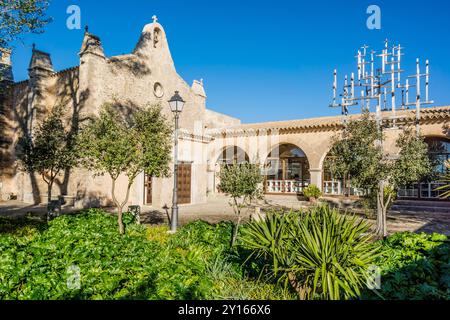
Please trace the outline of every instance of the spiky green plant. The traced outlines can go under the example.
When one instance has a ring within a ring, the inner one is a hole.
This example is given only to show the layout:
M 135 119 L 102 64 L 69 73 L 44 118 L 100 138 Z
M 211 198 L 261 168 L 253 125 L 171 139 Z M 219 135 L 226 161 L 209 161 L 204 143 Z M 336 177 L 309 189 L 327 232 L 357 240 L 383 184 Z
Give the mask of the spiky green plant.
M 444 199 L 450 197 L 450 160 L 448 160 L 445 165 L 446 165 L 447 171 L 442 177 L 439 181 L 440 182 L 444 184 L 444 185 L 436 189 L 436 191 L 445 191 L 444 193 L 439 196 Z
M 264 221 L 249 223 L 244 230 L 242 240 L 244 247 L 253 251 L 254 255 L 265 258 L 275 276 L 286 285 L 290 285 L 297 293 L 300 299 L 350 299 L 359 297 L 367 281 L 367 272 L 377 255 L 377 248 L 373 243 L 368 224 L 362 220 L 354 216 L 343 215 L 327 206 L 320 206 L 306 213 L 300 212 L 292 212 L 285 214 L 278 212 L 271 212 Z

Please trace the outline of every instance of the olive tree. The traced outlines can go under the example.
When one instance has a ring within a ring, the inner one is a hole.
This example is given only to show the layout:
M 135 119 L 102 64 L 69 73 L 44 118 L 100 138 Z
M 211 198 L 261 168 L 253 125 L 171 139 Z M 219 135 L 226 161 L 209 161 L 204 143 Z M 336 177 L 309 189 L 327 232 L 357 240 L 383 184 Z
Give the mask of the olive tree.
M 95 171 L 99 174 L 108 174 L 112 180 L 111 197 L 117 209 L 119 232 L 124 235 L 123 210 L 129 199 L 130 190 L 137 176 L 144 171 L 148 176 L 159 177 L 169 175 L 169 164 L 171 160 L 171 139 L 172 129 L 165 117 L 161 113 L 161 108 L 157 106 L 136 109 L 127 115 L 122 114 L 119 108 L 113 104 L 105 104 L 101 109 L 98 117 L 94 117 L 84 128 L 80 138 L 81 154 L 83 159 L 82 163 L 87 168 Z M 119 200 L 116 191 L 117 179 L 124 174 L 128 179 L 126 193 L 123 199 Z
M 399 187 L 419 181 L 431 172 L 431 163 L 429 158 L 427 145 L 422 137 L 411 130 L 406 128 L 401 132 L 396 141 L 397 152 L 393 154 L 386 154 L 383 149 L 383 144 L 385 140 L 385 136 L 369 113 L 364 113 L 361 118 L 350 122 L 345 126 L 341 134 L 336 135 L 333 139 L 333 145 L 327 166 L 333 171 L 338 178 L 351 177 L 353 186 L 368 191 L 368 197 L 374 196 L 376 200 L 377 218 L 376 234 L 383 237 L 387 235 L 386 221 L 387 217 L 387 210 L 393 201 Z
M 220 182 L 218 187 L 220 191 L 230 196 L 231 199 L 230 204 L 232 207 L 237 218 L 234 227 L 231 244 L 233 247 L 237 239 L 239 227 L 242 220 L 242 210 L 250 207 L 253 200 L 260 199 L 262 196 L 262 186 L 263 178 L 260 166 L 256 164 L 244 163 L 239 164 L 222 165 L 219 175 Z
M 37 128 L 35 132 L 31 135 L 26 134 L 19 138 L 17 149 L 17 156 L 21 169 L 30 173 L 38 173 L 47 185 L 47 191 L 48 203 L 50 203 L 52 198 L 52 190 L 54 183 L 60 172 L 71 168 L 76 165 L 77 151 L 75 142 L 76 137 L 70 130 L 66 130 L 63 120 L 63 107 L 54 107 L 50 114 Z
M 0 47 L 7 47 L 9 43 L 17 39 L 22 35 L 26 33 L 38 33 L 42 32 L 42 28 L 52 20 L 46 16 L 46 11 L 49 5 L 49 0 L 2 0 L 0 3 Z
M 13 41 L 20 39 L 23 34 L 30 33 L 41 33 L 45 25 L 51 22 L 51 18 L 46 16 L 46 11 L 50 2 L 46 0 L 0 0 L 0 48 L 10 48 Z M 2 83 L 5 66 L 0 65 L 0 83 Z M 4 88 L 0 86 L 0 94 Z

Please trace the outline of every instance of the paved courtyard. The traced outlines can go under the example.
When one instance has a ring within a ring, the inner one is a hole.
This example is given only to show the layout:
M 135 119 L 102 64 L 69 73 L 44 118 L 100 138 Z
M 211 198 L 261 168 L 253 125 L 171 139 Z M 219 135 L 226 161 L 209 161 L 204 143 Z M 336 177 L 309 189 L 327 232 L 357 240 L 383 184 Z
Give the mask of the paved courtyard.
M 450 235 L 450 213 L 426 212 L 400 212 L 396 211 L 390 213 L 388 220 L 388 229 L 390 233 L 403 231 L 424 232 L 435 232 Z M 180 214 L 180 223 L 185 224 L 200 219 L 213 223 L 235 219 L 235 216 L 227 198 L 222 196 L 219 196 L 208 199 L 208 203 L 193 205 L 181 205 L 179 210 Z M 19 217 L 29 215 L 44 217 L 46 209 L 44 206 L 37 206 L 29 205 L 16 201 L 0 202 L 0 216 L 5 217 Z M 297 200 L 295 197 L 274 197 L 267 196 L 266 199 L 258 204 L 262 211 L 273 209 L 273 208 L 302 209 L 308 208 L 309 203 Z M 142 213 L 141 218 L 143 223 L 152 224 L 158 224 L 167 223 L 170 215 L 170 207 L 162 208 L 142 207 Z M 68 214 L 77 210 L 69 208 L 64 208 L 63 212 Z M 106 209 L 113 212 L 113 208 Z

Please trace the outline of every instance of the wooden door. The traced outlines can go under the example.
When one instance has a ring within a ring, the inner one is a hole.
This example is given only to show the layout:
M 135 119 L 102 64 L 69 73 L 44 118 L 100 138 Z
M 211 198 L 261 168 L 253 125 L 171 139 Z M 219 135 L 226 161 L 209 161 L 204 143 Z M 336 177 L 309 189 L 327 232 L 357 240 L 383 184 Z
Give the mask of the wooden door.
M 151 205 L 152 203 L 152 177 L 147 175 L 146 174 L 145 181 L 146 199 L 146 203 L 147 205 Z
M 191 203 L 191 182 L 192 168 L 192 164 L 188 163 L 180 163 L 178 167 L 178 203 L 181 204 L 187 204 Z

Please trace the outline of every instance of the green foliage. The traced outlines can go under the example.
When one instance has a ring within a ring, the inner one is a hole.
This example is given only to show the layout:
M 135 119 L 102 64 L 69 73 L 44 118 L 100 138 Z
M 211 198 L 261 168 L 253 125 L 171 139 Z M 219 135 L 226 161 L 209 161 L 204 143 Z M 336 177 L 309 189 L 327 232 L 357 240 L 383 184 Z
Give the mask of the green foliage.
M 168 235 L 166 227 L 136 225 L 130 221 L 125 235 L 121 236 L 116 232 L 114 217 L 99 210 L 92 209 L 76 215 L 61 216 L 53 221 L 47 226 L 34 220 L 0 220 L 0 300 L 12 300 L 109 299 L 218 299 L 222 298 L 263 299 L 273 299 L 290 298 L 289 294 L 274 284 L 252 279 L 245 276 L 229 245 L 232 223 L 224 223 L 213 225 L 199 221 L 182 227 L 177 235 Z M 68 276 L 67 269 L 76 265 L 80 270 L 80 289 L 67 287 Z
M 222 165 L 219 175 L 220 183 L 218 187 L 219 190 L 229 195 L 233 198 L 242 198 L 252 200 L 260 197 L 262 192 L 261 187 L 261 183 L 263 182 L 263 178 L 260 167 L 259 165 L 247 163 L 241 163 L 243 164 Z
M 113 179 L 125 173 L 131 181 L 143 170 L 149 175 L 157 177 L 168 175 L 170 158 L 172 130 L 166 119 L 162 114 L 160 106 L 153 106 L 132 111 L 129 115 L 122 114 L 119 107 L 114 104 L 107 104 L 102 107 L 99 117 L 94 118 L 83 130 L 80 140 L 85 166 L 100 173 L 109 173 Z
M 397 198 L 397 192 L 393 187 L 388 185 L 384 187 L 384 194 L 383 192 L 384 199 L 384 203 L 388 203 L 387 209 L 390 209 L 394 203 Z M 365 197 L 362 202 L 364 207 L 370 209 L 376 209 L 377 205 L 377 194 L 375 193 L 371 193 Z
M 445 163 L 447 169 L 445 174 L 440 178 L 439 182 L 443 183 L 444 185 L 436 189 L 438 191 L 445 191 L 439 196 L 443 199 L 450 198 L 450 161 L 447 161 L 446 164 Z
M 341 134 L 333 138 L 333 146 L 326 166 L 340 178 L 350 176 L 354 187 L 371 190 L 377 190 L 380 181 L 386 180 L 392 188 L 396 189 L 400 186 L 419 181 L 431 171 L 431 164 L 428 155 L 428 147 L 422 136 L 418 137 L 410 129 L 406 129 L 401 133 L 396 141 L 396 146 L 398 150 L 398 154 L 386 156 L 380 146 L 380 141 L 384 143 L 385 137 L 377 129 L 376 123 L 369 113 L 365 113 L 360 120 L 350 121 Z
M 355 217 L 342 215 L 326 206 L 322 206 L 312 209 L 309 213 L 297 212 L 284 213 L 276 212 L 269 213 L 264 221 L 249 223 L 243 231 L 242 243 L 244 247 L 250 249 L 256 257 L 263 257 L 269 265 L 272 273 L 294 289 L 301 299 L 348 299 L 358 297 L 367 280 L 367 271 L 377 254 L 377 247 L 372 244 L 372 237 L 368 235 L 369 227 L 366 223 Z
M 158 225 L 154 226 L 149 226 L 147 229 L 146 236 L 147 240 L 151 241 L 156 242 L 162 245 L 166 244 L 170 237 L 169 233 L 167 232 L 170 230 L 167 225 Z
M 386 239 L 379 242 L 383 253 L 377 259 L 376 263 L 381 269 L 382 273 L 380 294 L 386 299 L 415 300 L 444 299 L 450 299 L 450 246 L 448 238 L 444 235 L 434 234 L 430 235 L 425 233 L 417 234 L 407 232 L 403 233 L 398 233 Z M 379 296 L 370 291 L 364 292 L 364 298 L 369 299 L 378 299 Z
M 124 233 L 124 227 L 122 221 L 122 209 L 128 201 L 130 189 L 138 174 L 144 172 L 150 176 L 157 177 L 168 176 L 171 157 L 171 128 L 166 119 L 162 114 L 160 106 L 153 106 L 141 109 L 133 110 L 126 114 L 120 112 L 120 106 L 112 104 L 107 104 L 102 107 L 99 116 L 94 118 L 84 129 L 80 136 L 79 143 L 84 166 L 101 174 L 108 173 L 112 180 L 112 188 L 111 192 L 113 201 L 118 211 L 118 221 L 120 233 Z M 117 199 L 115 192 L 116 182 L 121 174 L 128 176 L 128 185 L 125 197 L 122 202 Z
M 424 177 L 430 174 L 432 170 L 432 167 L 430 159 L 428 155 L 428 146 L 423 137 L 417 137 L 416 133 L 410 130 L 405 130 L 399 137 L 396 142 L 396 147 L 400 150 L 397 159 L 387 164 L 389 170 L 388 181 L 396 190 L 399 186 L 406 185 L 419 181 Z
M 263 193 L 262 188 L 263 177 L 261 173 L 260 165 L 247 163 L 240 163 L 242 164 L 222 165 L 219 175 L 220 182 L 218 186 L 219 190 L 229 195 L 231 198 L 230 206 L 232 206 L 234 211 L 237 216 L 237 221 L 235 225 L 232 240 L 232 245 L 234 245 L 237 239 L 239 231 L 239 227 L 242 217 L 242 209 L 250 207 L 253 200 L 262 198 Z
M 32 138 L 27 135 L 21 137 L 17 146 L 17 156 L 22 170 L 32 173 L 37 172 L 47 184 L 49 201 L 51 200 L 51 188 L 56 178 L 61 171 L 69 169 L 76 165 L 77 151 L 75 143 L 75 136 L 70 130 L 66 130 L 63 121 L 64 111 L 62 107 L 55 107 L 47 118 L 39 125 L 34 133 Z
M 242 245 L 253 252 L 249 257 L 242 247 L 229 247 L 230 235 L 233 225 L 229 221 L 214 225 L 199 221 L 185 225 L 176 235 L 168 235 L 166 226 L 144 226 L 134 224 L 130 218 L 126 234 L 121 237 L 116 231 L 114 217 L 94 208 L 75 215 L 62 216 L 47 224 L 35 218 L 17 219 L 0 218 L 0 300 L 121 299 L 250 299 L 261 300 L 294 299 L 293 290 L 282 284 L 287 280 L 299 291 L 303 290 L 307 298 L 321 299 L 340 298 L 359 298 L 358 291 L 364 280 L 366 268 L 370 263 L 382 268 L 381 295 L 387 299 L 449 299 L 450 286 L 449 243 L 447 237 L 440 235 L 401 233 L 374 244 L 370 244 L 366 226 L 354 217 L 339 216 L 326 208 L 318 208 L 309 213 L 294 212 L 269 214 L 265 221 L 243 225 Z M 80 270 L 80 288 L 68 288 L 68 269 L 76 265 Z M 367 290 L 361 296 L 366 299 L 379 299 L 379 295 Z M 253 268 L 257 271 L 256 276 L 250 272 Z M 377 248 L 383 249 L 377 257 Z
M 317 199 L 322 196 L 322 193 L 320 189 L 315 185 L 311 184 L 312 185 L 307 186 L 303 191 L 304 196 L 307 198 L 312 198 Z
M 376 144 L 376 141 L 382 139 L 382 135 L 378 132 L 376 123 L 371 117 L 369 113 L 364 113 L 360 119 L 349 122 L 340 135 L 336 135 L 333 139 L 333 146 L 329 154 L 328 160 L 326 164 L 327 168 L 334 173 L 337 178 L 344 178 L 350 176 L 355 187 L 368 188 L 372 188 L 376 183 L 372 178 L 381 172 L 379 165 L 381 162 L 382 154 Z
M 32 32 L 35 33 L 40 33 L 45 25 L 51 21 L 51 19 L 47 17 L 45 13 L 50 2 L 46 0 L 23 0 L 19 1 L 15 0 L 2 0 L 0 3 L 0 47 L 7 47 L 9 43 L 15 40 L 23 34 Z
M 350 122 L 344 127 L 342 134 L 335 136 L 326 167 L 339 178 L 351 177 L 353 186 L 367 191 L 373 199 L 369 199 L 369 203 L 375 201 L 377 209 L 377 222 L 376 233 L 381 236 L 387 236 L 386 218 L 387 211 L 393 200 L 391 192 L 384 196 L 385 187 L 389 186 L 396 191 L 402 186 L 419 181 L 430 173 L 432 169 L 431 162 L 428 156 L 428 147 L 422 136 L 418 136 L 409 129 L 405 129 L 396 140 L 397 154 L 385 154 L 383 147 L 385 136 L 378 130 L 376 122 L 369 113 L 365 113 L 361 118 Z

